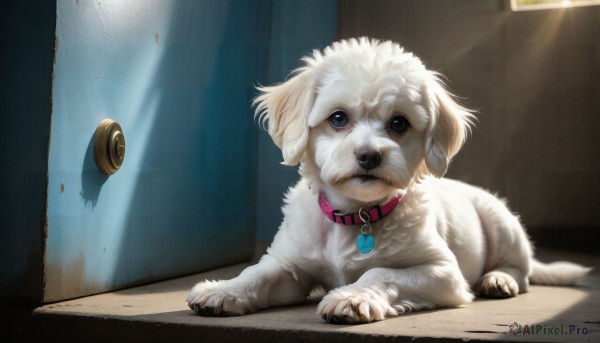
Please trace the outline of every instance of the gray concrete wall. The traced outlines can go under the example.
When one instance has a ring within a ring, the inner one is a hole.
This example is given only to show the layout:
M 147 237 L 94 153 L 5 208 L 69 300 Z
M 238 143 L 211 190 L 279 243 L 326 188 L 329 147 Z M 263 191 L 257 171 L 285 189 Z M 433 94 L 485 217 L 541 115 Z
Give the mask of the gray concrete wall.
M 492 190 L 508 200 L 513 211 L 520 213 L 525 224 L 531 228 L 558 228 L 568 230 L 585 228 L 597 238 L 594 228 L 600 226 L 600 65 L 600 7 L 592 7 L 524 12 L 512 12 L 506 0 L 380 0 L 376 1 L 342 0 L 339 4 L 339 37 L 344 38 L 367 35 L 376 38 L 394 40 L 420 56 L 429 68 L 440 71 L 449 78 L 449 88 L 463 98 L 463 105 L 479 110 L 477 127 L 471 139 L 455 160 L 448 175 Z

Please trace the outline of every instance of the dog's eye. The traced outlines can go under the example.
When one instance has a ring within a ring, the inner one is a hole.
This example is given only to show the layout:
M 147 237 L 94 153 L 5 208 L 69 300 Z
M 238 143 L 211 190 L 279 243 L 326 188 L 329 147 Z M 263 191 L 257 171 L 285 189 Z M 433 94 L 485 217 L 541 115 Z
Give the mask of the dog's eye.
M 405 117 L 401 116 L 398 115 L 393 118 L 391 122 L 390 126 L 392 130 L 398 133 L 402 133 L 408 129 L 410 125 L 408 121 Z
M 347 115 L 342 111 L 336 111 L 330 115 L 329 120 L 330 124 L 335 128 L 343 128 L 347 125 L 349 121 Z

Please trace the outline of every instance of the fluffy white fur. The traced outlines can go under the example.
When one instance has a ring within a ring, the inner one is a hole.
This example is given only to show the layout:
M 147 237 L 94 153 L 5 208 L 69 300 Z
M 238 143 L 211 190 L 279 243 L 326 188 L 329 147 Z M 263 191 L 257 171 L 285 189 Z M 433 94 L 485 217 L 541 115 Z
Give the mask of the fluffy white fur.
M 240 315 L 270 307 L 303 302 L 314 287 L 321 287 L 328 291 L 318 306 L 318 314 L 331 323 L 353 323 L 370 322 L 416 310 L 458 306 L 471 302 L 475 295 L 494 298 L 512 297 L 527 290 L 529 281 L 560 285 L 572 284 L 589 269 L 573 264 L 544 265 L 534 260 L 530 243 L 522 225 L 501 200 L 481 189 L 443 178 L 451 159 L 464 143 L 472 122 L 472 114 L 456 102 L 440 81 L 439 75 L 427 69 L 419 59 L 396 44 L 361 38 L 341 41 L 304 59 L 304 64 L 289 80 L 276 86 L 259 88 L 262 93 L 255 101 L 257 113 L 268 126 L 268 132 L 282 152 L 284 164 L 293 165 L 300 163 L 301 180 L 285 195 L 284 219 L 271 246 L 258 264 L 248 268 L 233 280 L 201 282 L 192 289 L 187 299 L 190 307 L 202 315 Z M 350 213 L 361 208 L 383 203 L 400 192 L 404 196 L 392 214 L 373 225 L 375 247 L 371 253 L 361 254 L 354 243 L 361 226 L 350 227 L 334 224 L 321 213 L 317 203 L 320 191 L 334 209 Z M 357 163 L 358 149 L 378 152 L 382 160 L 377 167 L 367 170 Z M 336 110 L 347 114 L 348 124 L 342 128 L 335 128 L 328 119 Z M 398 115 L 409 121 L 409 128 L 400 134 L 392 129 L 391 122 Z

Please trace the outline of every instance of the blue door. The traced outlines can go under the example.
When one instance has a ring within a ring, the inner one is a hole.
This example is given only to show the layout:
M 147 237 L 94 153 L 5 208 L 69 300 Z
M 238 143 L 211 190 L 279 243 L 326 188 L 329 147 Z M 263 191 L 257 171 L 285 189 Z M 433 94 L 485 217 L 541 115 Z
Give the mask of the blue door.
M 62 1 L 58 2 L 49 165 L 48 208 L 44 301 L 51 301 L 189 273 L 247 259 L 252 254 L 255 231 L 255 170 L 257 134 L 249 102 L 253 95 L 252 85 L 261 78 L 268 31 L 266 25 L 259 25 L 269 17 L 267 3 L 263 1 L 166 1 L 131 0 L 127 1 Z M 126 145 L 123 166 L 111 177 L 100 173 L 95 164 L 92 138 L 97 125 L 105 118 L 113 118 L 122 128 Z

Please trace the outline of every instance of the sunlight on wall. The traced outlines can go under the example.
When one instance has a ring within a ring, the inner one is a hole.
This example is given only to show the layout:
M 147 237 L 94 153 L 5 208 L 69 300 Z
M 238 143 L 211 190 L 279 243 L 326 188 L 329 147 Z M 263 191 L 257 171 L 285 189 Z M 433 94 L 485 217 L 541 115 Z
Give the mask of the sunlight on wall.
M 541 10 L 548 9 L 554 9 L 574 7 L 597 5 L 600 5 L 600 0 L 511 0 L 511 7 L 513 11 Z

